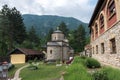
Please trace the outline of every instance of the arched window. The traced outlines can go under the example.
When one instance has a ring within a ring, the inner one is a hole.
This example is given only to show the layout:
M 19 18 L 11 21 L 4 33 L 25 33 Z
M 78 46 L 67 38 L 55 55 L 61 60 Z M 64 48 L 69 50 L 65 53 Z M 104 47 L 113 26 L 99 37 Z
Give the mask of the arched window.
M 52 50 L 50 50 L 50 54 L 52 54 Z
M 98 26 L 96 22 L 95 27 L 96 34 L 98 34 Z
M 91 28 L 91 34 L 94 34 L 93 28 Z
M 108 16 L 111 16 L 115 14 L 116 13 L 115 6 L 115 1 L 114 0 L 110 0 L 109 4 L 108 5 Z
M 104 26 L 104 17 L 102 13 L 100 16 L 100 28 L 103 28 Z
M 94 37 L 94 31 L 92 27 L 91 29 L 91 33 L 92 37 L 91 35 L 93 41 Z

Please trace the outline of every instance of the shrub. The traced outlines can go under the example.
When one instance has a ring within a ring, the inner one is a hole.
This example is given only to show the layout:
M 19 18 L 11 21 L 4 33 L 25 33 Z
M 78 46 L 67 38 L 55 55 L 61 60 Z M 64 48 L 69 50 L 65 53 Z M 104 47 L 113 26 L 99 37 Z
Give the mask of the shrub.
M 109 67 L 105 67 L 101 70 L 107 72 L 107 77 L 108 75 L 109 80 L 120 80 L 120 69 L 117 69 Z
M 85 59 L 83 59 L 78 56 L 76 56 L 73 61 L 73 64 L 80 64 L 85 65 Z
M 93 73 L 92 77 L 93 75 L 93 80 L 109 80 L 107 74 L 107 72 L 103 71 L 97 71 L 94 73 Z
M 86 61 L 86 66 L 89 68 L 100 68 L 101 67 L 100 63 L 96 60 L 92 58 L 87 58 Z
M 60 59 L 57 59 L 56 62 L 56 64 L 60 64 Z
M 8 69 L 8 71 L 9 71 L 14 68 L 15 68 L 15 65 L 11 64 Z
M 37 70 L 39 68 L 36 66 L 29 66 L 27 67 L 31 70 Z
M 37 58 L 36 56 L 34 59 L 34 63 L 36 63 L 38 59 Z
M 87 57 L 83 55 L 79 58 L 86 59 Z
M 33 61 L 31 60 L 30 60 L 28 62 L 31 66 Z

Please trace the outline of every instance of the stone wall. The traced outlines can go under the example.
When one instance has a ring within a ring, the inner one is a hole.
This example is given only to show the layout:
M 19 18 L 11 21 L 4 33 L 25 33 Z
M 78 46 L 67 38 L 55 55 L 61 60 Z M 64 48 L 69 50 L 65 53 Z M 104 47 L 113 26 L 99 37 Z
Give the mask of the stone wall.
M 61 47 L 57 46 L 49 46 L 51 47 L 47 47 L 47 60 L 56 60 L 61 58 L 61 49 L 62 51 Z M 52 50 L 52 53 L 50 53 L 50 50 Z
M 118 66 L 120 67 L 120 22 L 117 23 L 117 24 L 108 30 L 96 39 L 95 41 L 91 42 L 92 48 L 92 53 L 94 53 L 92 56 L 95 58 L 99 59 L 99 60 L 113 65 Z M 116 54 L 111 54 L 110 40 L 113 38 L 115 38 L 116 46 Z M 101 43 L 104 43 L 104 47 L 105 51 L 103 55 L 102 52 Z M 96 45 L 98 45 L 98 54 L 95 53 L 97 53 L 96 49 Z
M 59 46 L 49 46 L 51 47 L 47 47 L 47 60 L 57 60 L 62 58 L 62 55 L 64 60 L 68 60 L 69 56 L 68 51 L 69 53 L 69 48 L 67 46 L 63 47 Z M 52 50 L 52 53 L 50 53 L 50 50 Z M 62 54 L 63 52 L 63 56 Z
M 63 58 L 64 60 L 68 60 L 69 58 L 69 48 L 67 47 L 63 47 Z

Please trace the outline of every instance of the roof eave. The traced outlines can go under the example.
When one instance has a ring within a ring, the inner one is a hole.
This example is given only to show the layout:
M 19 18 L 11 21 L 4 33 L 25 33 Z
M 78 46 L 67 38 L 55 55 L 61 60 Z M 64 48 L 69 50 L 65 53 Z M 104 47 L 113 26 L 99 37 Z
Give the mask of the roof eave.
M 96 16 L 99 11 L 100 7 L 100 4 L 101 6 L 104 1 L 105 0 L 103 0 L 98 0 L 97 4 L 95 8 L 92 16 L 89 23 L 88 27 L 91 27 L 92 23 L 94 20 Z

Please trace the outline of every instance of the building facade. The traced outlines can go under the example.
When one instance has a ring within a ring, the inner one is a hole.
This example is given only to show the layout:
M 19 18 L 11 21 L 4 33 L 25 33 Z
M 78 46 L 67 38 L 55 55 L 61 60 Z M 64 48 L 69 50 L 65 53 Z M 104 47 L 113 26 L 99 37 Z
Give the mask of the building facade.
M 68 60 L 71 55 L 72 57 L 73 49 L 69 46 L 68 42 L 67 38 L 66 40 L 64 34 L 58 29 L 55 31 L 54 31 L 51 37 L 53 39 L 51 41 L 47 43 L 47 61 L 54 61 L 59 60 L 64 61 Z
M 98 0 L 98 2 L 96 6 L 92 16 L 89 24 L 91 39 L 91 46 L 92 46 L 91 48 L 92 56 L 103 62 L 117 66 L 119 66 L 120 68 L 120 0 Z

